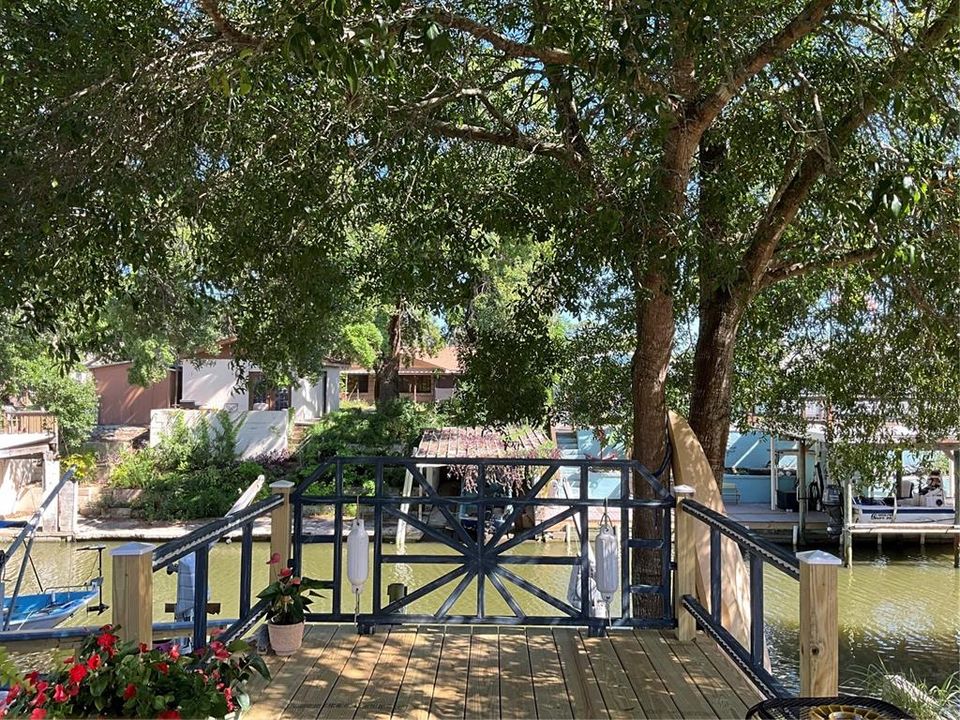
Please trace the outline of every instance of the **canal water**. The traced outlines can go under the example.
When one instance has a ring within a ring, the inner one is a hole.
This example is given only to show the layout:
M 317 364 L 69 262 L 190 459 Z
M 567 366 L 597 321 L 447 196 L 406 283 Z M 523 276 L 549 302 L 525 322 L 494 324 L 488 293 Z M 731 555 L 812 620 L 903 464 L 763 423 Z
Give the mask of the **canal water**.
M 887 544 L 881 552 L 858 549 L 854 568 L 840 570 L 840 682 L 847 691 L 859 690 L 861 674 L 868 666 L 882 661 L 889 672 L 910 672 L 926 682 L 939 683 L 960 669 L 960 571 L 953 569 L 948 546 L 898 547 Z M 765 581 L 765 617 L 773 672 L 790 688 L 797 689 L 798 582 L 767 566 Z M 64 585 L 83 580 L 95 573 L 96 553 L 76 551 L 84 544 L 36 543 L 32 555 L 46 586 Z M 240 544 L 215 545 L 210 555 L 210 600 L 222 604 L 221 617 L 236 617 L 238 610 Z M 398 563 L 383 566 L 383 584 L 403 582 L 410 592 L 451 569 L 451 565 Z M 566 599 L 570 568 L 555 565 L 512 565 L 510 569 L 553 595 Z M 331 577 L 332 546 L 310 545 L 305 547 L 304 574 L 318 579 Z M 154 574 L 154 616 L 157 621 L 174 619 L 164 611 L 164 603 L 175 601 L 176 577 L 163 571 Z M 525 555 L 577 555 L 577 544 L 529 542 L 514 550 Z M 265 586 L 267 579 L 268 544 L 257 542 L 254 547 L 254 588 Z M 551 608 L 512 584 L 509 589 L 528 613 L 556 614 Z M 455 586 L 457 581 L 415 603 L 412 612 L 434 612 Z M 490 583 L 486 588 L 488 614 L 511 614 Z M 470 614 L 476 612 L 474 586 L 470 585 L 452 612 Z M 407 553 L 448 554 L 446 546 L 430 543 L 408 543 Z M 66 623 L 100 625 L 110 620 L 110 611 L 101 616 L 79 614 Z M 106 602 L 110 602 L 109 550 L 117 544 L 108 544 L 104 557 Z M 361 598 L 361 609 L 368 612 L 372 603 L 369 582 Z M 344 611 L 353 611 L 353 598 L 345 582 L 343 596 Z M 28 568 L 24 593 L 36 587 Z M 329 592 L 317 604 L 317 608 L 330 608 Z

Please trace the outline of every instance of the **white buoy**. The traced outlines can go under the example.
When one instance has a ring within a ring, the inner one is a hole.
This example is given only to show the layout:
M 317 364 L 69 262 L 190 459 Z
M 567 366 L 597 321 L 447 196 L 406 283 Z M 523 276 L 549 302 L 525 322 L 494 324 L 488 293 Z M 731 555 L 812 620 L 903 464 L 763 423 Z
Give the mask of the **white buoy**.
M 362 518 L 356 517 L 353 522 L 347 540 L 347 576 L 356 598 L 357 614 L 359 611 L 359 597 L 368 576 L 369 568 L 369 541 Z
M 618 540 L 616 530 L 605 514 L 595 541 L 595 578 L 597 589 L 608 605 L 619 587 L 620 566 L 618 548 Z

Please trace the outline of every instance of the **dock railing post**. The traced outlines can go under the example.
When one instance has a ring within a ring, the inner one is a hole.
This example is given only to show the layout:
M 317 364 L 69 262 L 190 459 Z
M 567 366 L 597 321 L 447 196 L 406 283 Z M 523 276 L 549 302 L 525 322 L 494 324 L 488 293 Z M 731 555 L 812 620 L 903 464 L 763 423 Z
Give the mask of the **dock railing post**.
M 682 600 L 685 595 L 696 595 L 696 547 L 694 527 L 696 519 L 682 510 L 683 503 L 694 497 L 694 487 L 686 485 L 677 485 L 673 490 L 677 503 L 675 513 L 675 540 L 676 564 L 674 600 L 674 616 L 677 621 L 676 638 L 681 641 L 690 641 L 694 639 L 696 630 L 696 619 L 683 607 Z
M 280 570 L 288 566 L 291 556 L 291 510 L 290 497 L 295 484 L 290 481 L 276 481 L 270 485 L 271 491 L 282 496 L 283 503 L 271 511 L 271 523 L 270 546 L 271 556 L 278 555 L 281 562 L 270 564 L 270 583 L 274 582 L 278 579 Z
M 842 560 L 830 554 L 819 550 L 797 553 L 800 564 L 800 695 L 804 697 L 823 697 L 836 696 L 838 689 L 838 570 Z
M 113 585 L 112 590 L 112 602 L 113 624 L 119 626 L 117 633 L 122 641 L 129 641 L 145 644 L 152 647 L 153 631 L 153 569 L 152 564 L 155 545 L 137 542 L 132 542 L 120 546 L 111 552 Z

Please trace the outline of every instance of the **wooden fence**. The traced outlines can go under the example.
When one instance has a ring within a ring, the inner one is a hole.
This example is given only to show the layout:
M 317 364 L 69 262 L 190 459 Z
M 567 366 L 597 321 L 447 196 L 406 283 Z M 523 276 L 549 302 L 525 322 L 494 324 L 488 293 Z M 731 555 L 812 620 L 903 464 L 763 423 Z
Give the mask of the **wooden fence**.
M 0 433 L 12 434 L 31 433 L 49 433 L 55 436 L 57 432 L 57 419 L 54 414 L 44 411 L 14 411 L 3 413 L 0 417 Z

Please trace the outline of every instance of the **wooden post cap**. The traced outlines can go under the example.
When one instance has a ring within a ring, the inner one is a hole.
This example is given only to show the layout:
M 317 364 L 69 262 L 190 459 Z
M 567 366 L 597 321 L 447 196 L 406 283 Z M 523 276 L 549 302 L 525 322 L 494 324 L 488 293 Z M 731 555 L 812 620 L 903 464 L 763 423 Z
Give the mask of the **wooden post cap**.
M 829 553 L 819 550 L 814 550 L 797 553 L 796 556 L 800 563 L 812 565 L 834 565 L 838 566 L 842 565 L 841 559 Z
M 675 496 L 691 497 L 695 494 L 695 490 L 693 486 L 683 484 L 674 486 L 673 491 Z
M 279 493 L 288 493 L 296 486 L 292 481 L 284 480 L 280 480 L 272 483 L 269 486 L 272 491 Z
M 110 557 L 124 557 L 139 556 L 152 553 L 156 549 L 156 545 L 142 542 L 129 542 L 111 550 Z

